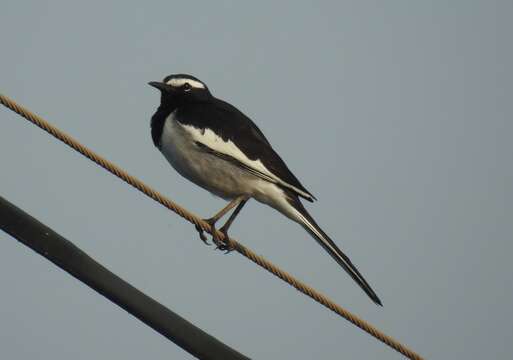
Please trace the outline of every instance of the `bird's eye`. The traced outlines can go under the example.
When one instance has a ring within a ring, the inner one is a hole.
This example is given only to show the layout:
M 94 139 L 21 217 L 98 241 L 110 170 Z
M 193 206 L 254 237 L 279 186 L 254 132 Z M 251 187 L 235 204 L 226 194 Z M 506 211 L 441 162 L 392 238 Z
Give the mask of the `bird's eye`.
M 187 83 L 184 83 L 183 87 L 184 91 L 188 92 L 188 90 L 189 92 L 192 88 L 190 84 L 186 82 Z

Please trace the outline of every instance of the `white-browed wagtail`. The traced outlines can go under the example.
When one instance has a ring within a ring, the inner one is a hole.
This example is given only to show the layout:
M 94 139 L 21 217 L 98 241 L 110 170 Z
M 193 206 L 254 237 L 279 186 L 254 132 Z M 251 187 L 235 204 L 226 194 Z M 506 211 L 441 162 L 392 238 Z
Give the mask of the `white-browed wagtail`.
M 180 174 L 197 185 L 222 198 L 230 201 L 228 205 L 206 221 L 212 226 L 231 209 L 236 208 L 227 221 L 220 229 L 225 234 L 235 218 L 247 201 L 252 198 L 277 210 L 306 229 L 313 237 L 358 284 L 376 304 L 381 305 L 381 301 L 351 261 L 337 246 L 316 223 L 301 203 L 300 198 L 312 202 L 316 199 L 299 181 L 272 147 L 261 131 L 251 120 L 235 107 L 213 96 L 205 84 L 193 76 L 182 74 L 166 76 L 162 82 L 150 82 L 149 84 L 161 91 L 161 103 L 151 120 L 151 133 L 154 144 Z M 219 240 L 214 237 L 216 244 L 223 248 Z M 202 231 L 200 237 L 206 241 Z

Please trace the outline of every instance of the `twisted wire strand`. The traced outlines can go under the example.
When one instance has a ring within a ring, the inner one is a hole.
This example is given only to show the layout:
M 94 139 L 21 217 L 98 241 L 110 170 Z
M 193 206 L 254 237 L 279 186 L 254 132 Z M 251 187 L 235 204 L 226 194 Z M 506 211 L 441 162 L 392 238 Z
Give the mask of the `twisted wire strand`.
M 423 359 L 420 355 L 391 337 L 385 334 L 369 323 L 340 306 L 324 295 L 294 277 L 240 243 L 213 228 L 207 223 L 197 216 L 185 209 L 114 164 L 80 143 L 72 137 L 49 123 L 45 120 L 6 96 L 0 93 L 0 103 L 58 139 L 111 173 L 162 205 L 203 230 L 211 234 L 215 231 L 220 240 L 239 253 L 295 288 L 299 291 L 352 323 L 369 334 L 410 359 L 419 360 Z

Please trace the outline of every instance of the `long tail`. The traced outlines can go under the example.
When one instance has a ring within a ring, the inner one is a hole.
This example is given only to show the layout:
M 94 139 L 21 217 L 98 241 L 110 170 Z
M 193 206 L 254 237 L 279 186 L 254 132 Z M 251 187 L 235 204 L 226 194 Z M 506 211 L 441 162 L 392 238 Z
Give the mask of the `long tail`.
M 299 222 L 312 236 L 331 256 L 353 279 L 377 305 L 382 306 L 382 302 L 364 278 L 350 260 L 337 246 L 321 228 L 317 224 L 313 218 L 309 214 L 296 196 L 289 196 L 287 200 L 292 207 L 297 211 L 297 215 Z

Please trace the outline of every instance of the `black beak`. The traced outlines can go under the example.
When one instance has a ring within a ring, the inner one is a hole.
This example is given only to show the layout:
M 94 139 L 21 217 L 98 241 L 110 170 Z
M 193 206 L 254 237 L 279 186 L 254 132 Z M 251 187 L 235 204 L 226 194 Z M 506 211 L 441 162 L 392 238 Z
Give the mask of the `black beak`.
M 165 83 L 152 81 L 152 82 L 147 83 L 151 86 L 161 91 L 162 92 L 169 92 L 173 91 L 173 87 Z

